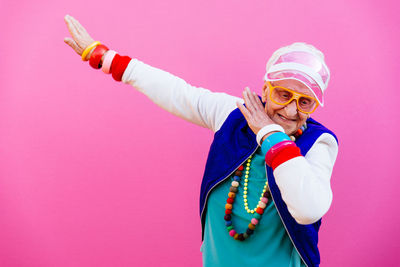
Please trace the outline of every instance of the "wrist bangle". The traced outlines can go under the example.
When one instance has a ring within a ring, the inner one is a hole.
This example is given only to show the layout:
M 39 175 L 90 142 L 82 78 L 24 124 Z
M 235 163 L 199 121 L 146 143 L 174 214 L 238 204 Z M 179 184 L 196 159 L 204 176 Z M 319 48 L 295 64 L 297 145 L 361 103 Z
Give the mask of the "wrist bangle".
M 96 46 L 91 55 L 89 61 L 90 66 L 91 66 L 96 69 L 100 69 L 101 68 L 100 61 L 101 63 L 101 59 L 105 52 L 109 50 L 108 49 L 105 45 L 101 44 L 97 46 Z
M 280 142 L 287 140 L 291 140 L 289 136 L 282 132 L 277 132 L 270 135 L 266 138 L 262 144 L 261 149 L 263 154 L 266 155 L 267 153 L 271 148 L 271 147 Z
M 261 141 L 264 136 L 269 133 L 274 131 L 283 132 L 284 134 L 284 130 L 283 127 L 277 124 L 270 124 L 266 126 L 265 126 L 261 129 L 258 131 L 256 139 L 258 144 L 261 146 Z
M 271 149 L 269 149 L 266 155 L 265 160 L 267 165 L 270 166 L 274 158 L 283 150 L 288 147 L 292 146 L 296 146 L 294 142 L 285 140 L 285 141 L 280 142 L 271 147 Z
M 300 156 L 302 156 L 300 149 L 298 146 L 290 146 L 288 147 L 287 147 L 282 151 L 278 154 L 272 159 L 270 167 L 274 170 L 281 164 L 293 158 Z
M 112 77 L 117 81 L 121 81 L 123 74 L 126 68 L 131 60 L 131 58 L 127 56 L 121 56 L 117 54 L 116 54 L 114 58 L 112 63 L 111 68 Z
M 111 73 L 111 65 L 115 55 L 117 54 L 116 51 L 112 50 L 108 50 L 106 54 L 105 55 L 101 68 L 104 73 L 109 74 Z
M 83 52 L 81 57 L 83 61 L 87 61 L 86 58 L 87 54 L 88 55 L 92 48 L 94 48 L 96 46 L 102 44 L 98 41 L 96 41 L 94 42 L 87 47 L 85 49 Z

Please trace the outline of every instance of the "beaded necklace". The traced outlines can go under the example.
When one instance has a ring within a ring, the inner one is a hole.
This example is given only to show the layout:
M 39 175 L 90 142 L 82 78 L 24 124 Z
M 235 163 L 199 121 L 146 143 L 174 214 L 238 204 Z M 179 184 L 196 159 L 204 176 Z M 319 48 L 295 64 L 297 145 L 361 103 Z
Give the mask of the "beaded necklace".
M 234 200 L 238 191 L 239 184 L 243 173 L 244 167 L 243 165 L 240 165 L 234 174 L 233 180 L 228 195 L 227 203 L 225 205 L 225 214 L 224 218 L 226 226 L 230 236 L 231 236 L 236 240 L 243 241 L 253 234 L 256 226 L 261 218 L 265 208 L 267 207 L 271 198 L 271 194 L 269 189 L 267 179 L 265 184 L 261 195 L 260 200 L 255 208 L 251 210 L 248 208 L 247 193 L 248 186 L 250 169 L 252 154 L 247 160 L 245 173 L 243 198 L 244 202 L 244 207 L 247 212 L 254 215 L 249 224 L 248 223 L 248 227 L 244 233 L 238 233 L 236 232 L 232 223 L 232 212 Z M 294 135 L 290 136 L 291 140 L 294 141 L 307 129 L 307 125 L 305 124 L 299 128 Z

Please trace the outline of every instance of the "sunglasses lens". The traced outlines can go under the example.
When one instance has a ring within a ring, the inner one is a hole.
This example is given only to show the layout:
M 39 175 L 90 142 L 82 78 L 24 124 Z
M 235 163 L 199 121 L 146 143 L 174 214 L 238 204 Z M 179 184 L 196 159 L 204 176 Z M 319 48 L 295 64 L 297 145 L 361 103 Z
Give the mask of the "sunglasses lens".
M 309 112 L 313 111 L 316 106 L 317 103 L 316 102 L 314 99 L 306 97 L 301 97 L 298 99 L 298 103 L 299 109 L 305 112 Z
M 292 99 L 293 95 L 290 91 L 288 91 L 284 88 L 279 87 L 275 87 L 272 92 L 271 95 L 272 99 L 278 103 L 283 105 L 287 103 Z

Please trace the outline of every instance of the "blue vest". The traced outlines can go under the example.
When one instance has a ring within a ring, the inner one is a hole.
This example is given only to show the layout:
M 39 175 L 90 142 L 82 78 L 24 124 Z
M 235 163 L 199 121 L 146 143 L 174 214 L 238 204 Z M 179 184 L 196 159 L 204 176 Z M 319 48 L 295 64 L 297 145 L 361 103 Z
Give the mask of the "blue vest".
M 246 120 L 239 109 L 237 108 L 231 112 L 221 127 L 215 134 L 210 149 L 201 186 L 200 203 L 200 212 L 202 227 L 202 241 L 204 237 L 205 213 L 207 198 L 212 189 L 227 178 L 257 150 L 258 146 L 256 140 L 256 136 L 248 125 Z M 320 258 L 318 247 L 318 233 L 321 223 L 321 219 L 313 224 L 305 225 L 298 224 L 290 214 L 285 203 L 282 198 L 274 177 L 272 168 L 266 165 L 267 178 L 273 200 L 284 225 L 294 245 L 307 266 L 319 266 Z M 296 144 L 300 149 L 303 156 L 307 153 L 320 135 L 324 133 L 330 133 L 337 139 L 333 132 L 332 132 L 310 117 L 307 121 L 307 128 L 301 136 L 296 140 Z

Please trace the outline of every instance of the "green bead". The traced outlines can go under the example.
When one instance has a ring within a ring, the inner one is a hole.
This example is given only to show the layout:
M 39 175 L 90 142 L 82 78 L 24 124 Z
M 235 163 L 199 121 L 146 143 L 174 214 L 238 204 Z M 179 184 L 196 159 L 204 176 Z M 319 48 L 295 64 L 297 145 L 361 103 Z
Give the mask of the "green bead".
M 231 225 L 232 226 L 228 226 L 227 229 L 229 231 L 231 231 L 234 227 Z
M 255 217 L 258 221 L 261 217 L 261 215 L 257 213 L 254 215 L 254 219 Z

